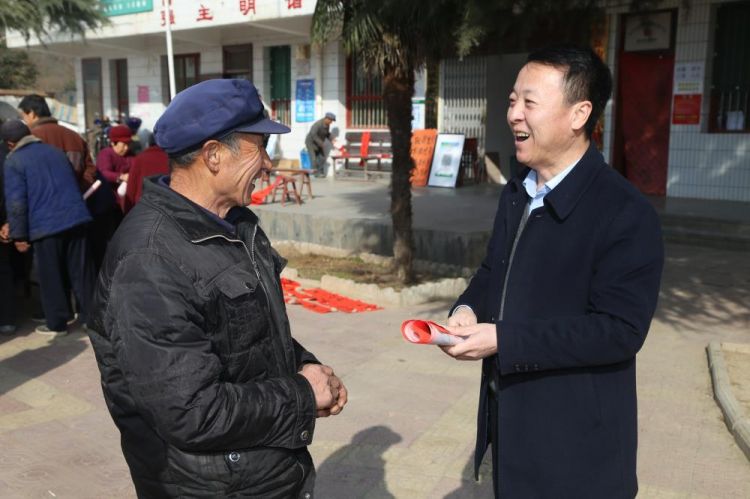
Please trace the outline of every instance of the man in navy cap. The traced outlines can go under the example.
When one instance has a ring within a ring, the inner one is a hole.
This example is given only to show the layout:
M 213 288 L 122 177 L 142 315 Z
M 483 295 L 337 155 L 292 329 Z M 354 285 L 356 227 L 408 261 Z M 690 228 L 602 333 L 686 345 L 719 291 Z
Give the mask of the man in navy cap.
M 315 122 L 310 129 L 305 139 L 305 143 L 311 163 L 311 167 L 315 170 L 315 177 L 324 177 L 327 155 L 325 145 L 325 141 L 331 139 L 330 128 L 331 123 L 337 119 L 332 112 L 327 112 L 323 118 Z
M 292 338 L 283 300 L 279 274 L 286 261 L 272 248 L 254 213 L 247 209 L 256 180 L 271 164 L 263 145 L 264 135 L 289 132 L 288 127 L 266 119 L 255 87 L 246 80 L 206 80 L 176 95 L 154 128 L 157 144 L 169 155 L 171 175 L 146 179 L 141 200 L 125 219 L 109 245 L 96 290 L 90 334 L 101 373 L 104 395 L 111 414 L 122 435 L 121 444 L 139 497 L 312 497 L 315 473 L 307 447 L 312 441 L 316 418 L 340 413 L 347 401 L 347 390 L 330 367 L 323 365 Z

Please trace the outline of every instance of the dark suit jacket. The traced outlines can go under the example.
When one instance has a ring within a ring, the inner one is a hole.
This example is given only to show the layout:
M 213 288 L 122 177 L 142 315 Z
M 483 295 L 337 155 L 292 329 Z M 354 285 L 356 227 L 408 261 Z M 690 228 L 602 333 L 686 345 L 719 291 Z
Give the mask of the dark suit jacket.
M 657 214 L 644 197 L 622 176 L 607 166 L 600 154 L 592 145 L 578 164 L 558 186 L 544 198 L 544 206 L 531 212 L 517 247 L 508 277 L 504 318 L 498 321 L 503 284 L 516 230 L 529 197 L 521 184 L 528 168 L 503 189 L 486 258 L 457 304 L 470 305 L 481 322 L 497 323 L 498 353 L 483 362 L 475 462 L 477 469 L 488 445 L 488 380 L 492 376 L 497 384 L 498 434 L 496 493 L 505 498 L 633 498 L 637 491 L 636 466 L 637 426 L 635 356 L 643 344 L 656 306 L 663 262 L 663 246 Z

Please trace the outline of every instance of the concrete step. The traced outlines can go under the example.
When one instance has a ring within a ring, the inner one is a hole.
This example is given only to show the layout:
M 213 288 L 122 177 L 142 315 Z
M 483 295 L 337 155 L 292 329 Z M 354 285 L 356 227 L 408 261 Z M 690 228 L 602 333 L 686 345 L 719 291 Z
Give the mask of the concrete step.
M 666 241 L 682 244 L 721 249 L 726 249 L 742 251 L 750 251 L 750 223 L 736 220 L 723 220 L 674 214 L 660 213 L 664 237 Z

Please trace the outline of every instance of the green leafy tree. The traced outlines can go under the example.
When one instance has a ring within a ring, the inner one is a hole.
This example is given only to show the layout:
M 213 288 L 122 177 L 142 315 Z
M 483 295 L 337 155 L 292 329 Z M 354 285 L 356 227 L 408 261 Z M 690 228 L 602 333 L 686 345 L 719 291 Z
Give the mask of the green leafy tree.
M 94 29 L 108 22 L 107 18 L 101 9 L 101 2 L 97 0 L 0 0 L 0 28 L 18 31 L 28 40 L 32 35 L 39 38 L 49 32 L 56 32 L 83 35 L 86 29 Z
M 26 52 L 15 50 L 9 50 L 0 44 L 0 88 L 9 89 L 32 88 L 35 84 L 38 73 L 37 67 L 30 59 Z
M 464 22 L 464 0 L 435 0 L 427 2 L 412 2 L 401 0 L 318 0 L 313 16 L 312 35 L 314 42 L 321 44 L 332 38 L 340 36 L 345 50 L 348 54 L 355 53 L 365 72 L 383 75 L 383 95 L 391 137 L 393 160 L 393 171 L 391 181 L 391 213 L 394 237 L 394 257 L 400 280 L 407 284 L 413 282 L 414 276 L 412 268 L 413 248 L 410 174 L 413 164 L 410 154 L 412 97 L 414 93 L 415 71 L 423 67 L 428 60 L 437 61 L 442 54 L 454 47 L 456 38 L 465 39 L 460 29 Z

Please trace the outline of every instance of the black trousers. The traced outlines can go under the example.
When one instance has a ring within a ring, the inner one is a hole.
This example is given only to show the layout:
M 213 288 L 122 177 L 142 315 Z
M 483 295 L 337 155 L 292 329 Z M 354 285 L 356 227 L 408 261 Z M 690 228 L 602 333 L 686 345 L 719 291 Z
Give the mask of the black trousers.
M 122 212 L 116 205 L 112 209 L 100 214 L 94 215 L 94 220 L 89 224 L 87 235 L 95 274 L 99 271 L 103 262 L 107 247 L 110 240 L 116 231 L 123 218 Z
M 489 423 L 490 450 L 492 454 L 492 477 L 494 494 L 496 499 L 499 498 L 499 488 L 498 447 L 498 428 L 499 422 L 498 420 L 497 399 L 495 394 L 492 390 L 488 390 L 488 400 L 487 400 L 489 411 Z
M 12 243 L 0 243 L 0 326 L 5 325 L 15 325 L 15 292 L 13 271 L 11 261 Z
M 69 312 L 69 303 L 66 282 L 70 283 L 77 300 L 79 312 L 79 319 L 84 324 L 87 320 L 92 296 L 95 277 L 93 263 L 89 253 L 85 225 L 80 225 L 60 233 L 33 241 L 35 263 L 37 268 L 41 299 L 47 326 L 50 330 L 60 331 L 66 329 Z
M 311 163 L 311 168 L 320 174 L 325 174 L 327 158 L 326 154 L 322 150 L 315 147 L 307 147 L 308 153 Z

